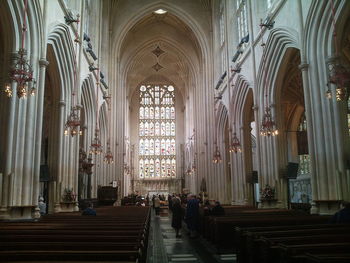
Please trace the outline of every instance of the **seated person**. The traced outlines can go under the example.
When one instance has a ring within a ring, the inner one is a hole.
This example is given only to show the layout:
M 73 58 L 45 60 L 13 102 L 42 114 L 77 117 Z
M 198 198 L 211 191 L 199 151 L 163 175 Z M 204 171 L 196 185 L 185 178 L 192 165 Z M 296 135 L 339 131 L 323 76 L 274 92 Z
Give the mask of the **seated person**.
M 334 214 L 330 221 L 330 223 L 337 223 L 341 224 L 346 223 L 350 223 L 350 202 L 344 202 L 346 201 L 342 202 L 342 206 L 343 208 Z
M 217 201 L 216 200 L 215 205 L 212 209 L 210 214 L 214 216 L 220 216 L 225 215 L 225 211 L 223 207 L 221 205 L 219 201 Z
M 96 212 L 93 208 L 93 204 L 91 203 L 89 203 L 87 208 L 83 210 L 82 215 L 95 216 L 96 216 Z
M 203 215 L 206 216 L 210 215 L 210 208 L 211 210 L 209 200 L 206 200 L 203 207 Z

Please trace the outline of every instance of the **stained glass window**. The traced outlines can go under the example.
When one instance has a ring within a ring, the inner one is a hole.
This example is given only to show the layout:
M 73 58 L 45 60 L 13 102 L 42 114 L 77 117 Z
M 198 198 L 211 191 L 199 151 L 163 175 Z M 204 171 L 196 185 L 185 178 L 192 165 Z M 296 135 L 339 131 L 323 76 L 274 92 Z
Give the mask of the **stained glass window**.
M 176 160 L 175 133 L 176 129 L 175 122 L 175 91 L 173 85 L 140 85 L 139 131 L 139 174 L 140 178 L 155 178 L 176 177 Z
M 306 175 L 310 173 L 310 158 L 309 154 L 302 154 L 300 155 L 299 156 L 299 165 L 298 174 L 301 175 Z M 307 124 L 305 112 L 304 112 L 300 119 L 298 129 L 298 131 L 307 131 Z
M 242 0 L 236 0 L 236 12 L 237 22 L 238 36 L 238 40 L 239 42 L 248 35 L 248 31 L 247 14 L 246 1 Z M 242 43 L 241 47 L 242 51 L 247 45 L 247 43 Z

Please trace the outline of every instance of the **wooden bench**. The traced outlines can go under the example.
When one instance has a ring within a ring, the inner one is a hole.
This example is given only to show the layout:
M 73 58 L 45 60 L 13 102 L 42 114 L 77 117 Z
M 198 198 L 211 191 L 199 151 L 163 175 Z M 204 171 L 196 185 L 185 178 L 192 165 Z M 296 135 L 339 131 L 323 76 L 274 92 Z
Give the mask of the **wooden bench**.
M 280 262 L 279 256 L 280 250 L 280 245 L 307 244 L 315 243 L 319 244 L 327 242 L 348 242 L 350 239 L 350 225 L 339 225 L 322 224 L 318 225 L 294 225 L 281 226 L 244 228 L 236 227 L 236 232 L 239 237 L 236 241 L 237 247 L 237 262 Z M 297 255 L 298 260 L 294 259 L 295 262 L 303 260 L 303 255 Z
M 72 261 L 89 261 L 93 260 L 100 261 L 112 261 L 145 262 L 147 249 L 147 243 L 150 220 L 150 209 L 142 207 L 127 209 L 120 209 L 113 207 L 97 209 L 97 216 L 81 216 L 80 213 L 66 213 L 58 214 L 57 217 L 49 215 L 38 222 L 8 222 L 0 224 L 0 262 L 7 261 L 49 261 L 53 260 Z

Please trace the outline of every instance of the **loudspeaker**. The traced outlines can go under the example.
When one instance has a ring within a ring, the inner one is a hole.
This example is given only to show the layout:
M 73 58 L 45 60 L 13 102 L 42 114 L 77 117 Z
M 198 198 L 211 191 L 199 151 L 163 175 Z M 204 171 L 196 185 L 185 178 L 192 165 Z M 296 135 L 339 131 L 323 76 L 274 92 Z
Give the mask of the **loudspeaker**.
M 252 183 L 258 183 L 258 171 L 253 170 L 252 173 Z
M 44 164 L 45 165 L 40 165 L 40 182 L 46 182 L 50 181 L 50 176 L 49 169 L 48 165 Z
M 287 166 L 287 178 L 290 179 L 296 179 L 297 177 L 298 172 L 298 168 L 299 164 L 297 163 L 296 163 L 289 162 Z

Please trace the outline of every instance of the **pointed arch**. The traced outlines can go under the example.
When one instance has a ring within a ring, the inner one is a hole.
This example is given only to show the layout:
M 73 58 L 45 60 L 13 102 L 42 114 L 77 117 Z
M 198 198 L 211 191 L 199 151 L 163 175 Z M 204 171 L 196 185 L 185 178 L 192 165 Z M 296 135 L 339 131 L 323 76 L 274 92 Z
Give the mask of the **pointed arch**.
M 94 135 L 94 131 L 96 115 L 95 113 L 96 111 L 96 96 L 94 90 L 94 82 L 92 74 L 90 73 L 87 78 L 85 78 L 82 84 L 81 103 L 82 101 L 82 110 L 84 113 L 84 123 L 82 123 L 83 133 L 84 147 L 86 151 L 87 151 L 90 144 Z
M 70 34 L 69 28 L 64 24 L 57 24 L 53 29 L 48 35 L 48 48 L 49 62 L 57 63 L 57 82 L 59 90 L 54 92 L 59 92 L 61 101 L 70 101 L 70 97 L 74 88 L 75 70 L 75 54 L 73 41 Z M 50 67 L 47 68 L 50 70 Z
M 293 48 L 300 49 L 300 44 L 298 38 L 298 34 L 296 30 L 289 28 L 283 27 L 285 28 L 277 28 L 272 30 L 267 40 L 265 48 L 259 67 L 257 77 L 257 94 L 260 101 L 260 107 L 263 108 L 265 102 L 264 99 L 267 94 L 269 100 L 267 103 L 271 104 L 276 103 L 275 91 L 275 81 L 277 76 L 278 70 L 281 64 L 283 58 L 288 48 Z

